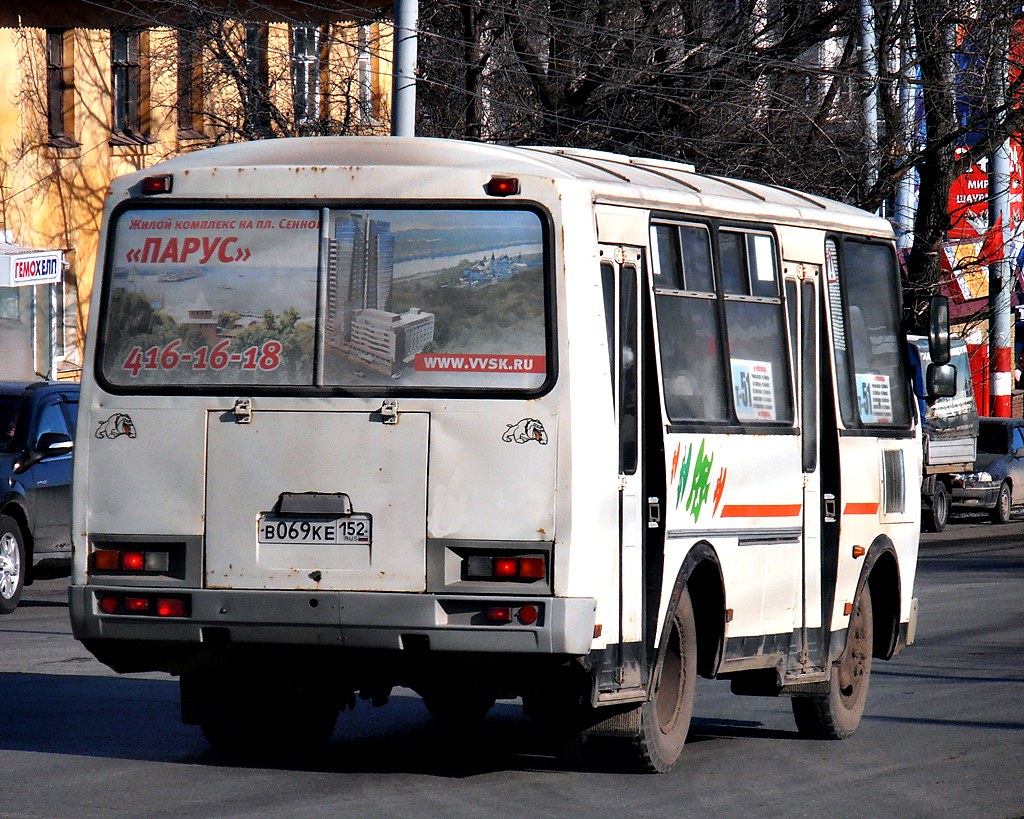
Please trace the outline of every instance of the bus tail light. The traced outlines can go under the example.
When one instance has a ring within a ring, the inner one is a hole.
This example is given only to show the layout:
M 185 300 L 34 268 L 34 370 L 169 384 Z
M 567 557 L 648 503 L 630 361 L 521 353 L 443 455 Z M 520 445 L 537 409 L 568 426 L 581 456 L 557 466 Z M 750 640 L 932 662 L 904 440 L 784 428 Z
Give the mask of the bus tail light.
M 465 578 L 469 580 L 528 581 L 545 580 L 547 573 L 547 558 L 542 555 L 470 555 L 465 560 Z
M 491 623 L 508 623 L 512 621 L 512 609 L 508 606 L 494 606 L 487 608 L 485 614 L 487 621 Z
M 180 597 L 168 597 L 164 598 L 158 598 L 156 608 L 158 617 L 186 617 L 188 614 L 186 600 Z
M 146 550 L 132 549 L 127 550 L 113 549 L 100 549 L 92 553 L 92 568 L 94 572 L 103 573 L 167 573 L 170 566 L 170 555 L 168 551 L 150 549 Z
M 510 624 L 515 622 L 523 626 L 537 626 L 542 618 L 542 606 L 528 603 L 503 603 L 499 605 L 489 605 L 482 610 L 484 624 L 491 626 L 495 625 L 500 626 Z
M 130 615 L 169 618 L 183 618 L 190 616 L 190 598 L 186 595 L 161 595 L 132 593 L 124 594 L 110 592 L 98 595 L 97 604 L 101 613 L 108 615 Z

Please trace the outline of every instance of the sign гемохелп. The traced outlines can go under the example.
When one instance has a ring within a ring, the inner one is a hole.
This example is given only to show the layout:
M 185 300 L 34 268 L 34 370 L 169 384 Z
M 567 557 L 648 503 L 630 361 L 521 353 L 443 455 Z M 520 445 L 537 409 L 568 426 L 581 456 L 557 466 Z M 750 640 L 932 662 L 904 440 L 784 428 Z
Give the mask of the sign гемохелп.
M 60 282 L 62 278 L 63 262 L 63 251 L 31 251 L 20 253 L 0 253 L 0 286 L 27 286 Z

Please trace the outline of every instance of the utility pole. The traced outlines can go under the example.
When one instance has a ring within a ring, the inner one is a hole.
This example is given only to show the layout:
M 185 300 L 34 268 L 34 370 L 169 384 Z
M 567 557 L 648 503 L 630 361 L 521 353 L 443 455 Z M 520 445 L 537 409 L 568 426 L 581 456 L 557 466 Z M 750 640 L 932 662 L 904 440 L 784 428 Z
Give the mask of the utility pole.
M 415 136 L 418 0 L 394 0 L 394 46 L 392 92 L 392 136 Z
M 916 64 L 913 34 L 908 25 L 903 37 L 902 50 L 902 70 L 900 76 L 899 93 L 900 121 L 903 132 L 904 151 L 907 158 L 915 154 L 917 146 L 917 106 L 919 74 Z M 901 251 L 909 251 L 913 244 L 913 229 L 916 213 L 915 170 L 912 166 L 903 175 L 897 184 L 894 220 L 897 237 L 897 248 Z
M 878 74 L 877 66 L 875 22 L 871 0 L 858 0 L 860 71 L 863 83 L 862 96 L 862 104 L 865 134 L 866 164 L 865 183 L 868 190 L 872 189 L 877 182 L 879 170 L 878 143 Z
M 1010 417 L 1012 413 L 1014 326 L 1011 302 L 1013 283 L 1006 250 L 1011 229 L 1009 199 L 1010 177 L 1010 141 L 1008 139 L 993 149 L 988 162 L 988 228 L 982 248 L 989 270 L 990 315 L 991 414 L 998 417 Z M 992 93 L 992 107 L 1001 106 L 1005 99 L 1008 38 L 1004 38 L 993 47 Z

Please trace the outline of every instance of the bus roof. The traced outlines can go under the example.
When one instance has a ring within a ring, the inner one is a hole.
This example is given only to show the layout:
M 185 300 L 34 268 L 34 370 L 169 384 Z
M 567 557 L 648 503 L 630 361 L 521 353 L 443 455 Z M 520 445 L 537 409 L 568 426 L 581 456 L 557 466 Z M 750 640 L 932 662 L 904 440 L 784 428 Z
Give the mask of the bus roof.
M 144 176 L 198 169 L 220 170 L 275 168 L 290 170 L 369 167 L 475 169 L 496 175 L 541 177 L 580 183 L 592 188 L 595 200 L 626 203 L 632 200 L 656 210 L 659 203 L 693 205 L 746 216 L 857 229 L 876 235 L 892 235 L 887 221 L 853 206 L 788 188 L 701 174 L 691 164 L 570 148 L 506 146 L 465 141 L 400 137 L 312 137 L 272 139 L 230 144 L 184 154 L 124 178 L 118 186 L 125 190 Z

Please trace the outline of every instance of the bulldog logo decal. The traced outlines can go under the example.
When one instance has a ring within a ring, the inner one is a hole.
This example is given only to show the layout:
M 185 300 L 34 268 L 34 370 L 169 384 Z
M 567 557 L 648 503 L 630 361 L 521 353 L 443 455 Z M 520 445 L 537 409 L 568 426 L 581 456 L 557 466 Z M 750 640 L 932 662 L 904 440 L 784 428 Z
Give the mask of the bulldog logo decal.
M 96 438 L 104 439 L 102 438 L 112 439 L 124 436 L 132 438 L 136 438 L 136 430 L 133 422 L 129 415 L 122 413 L 116 413 L 106 420 L 101 422 L 95 434 Z
M 502 441 L 524 444 L 530 441 L 535 441 L 542 445 L 548 444 L 548 438 L 545 430 L 540 420 L 524 418 L 515 424 L 509 425 L 502 437 Z

